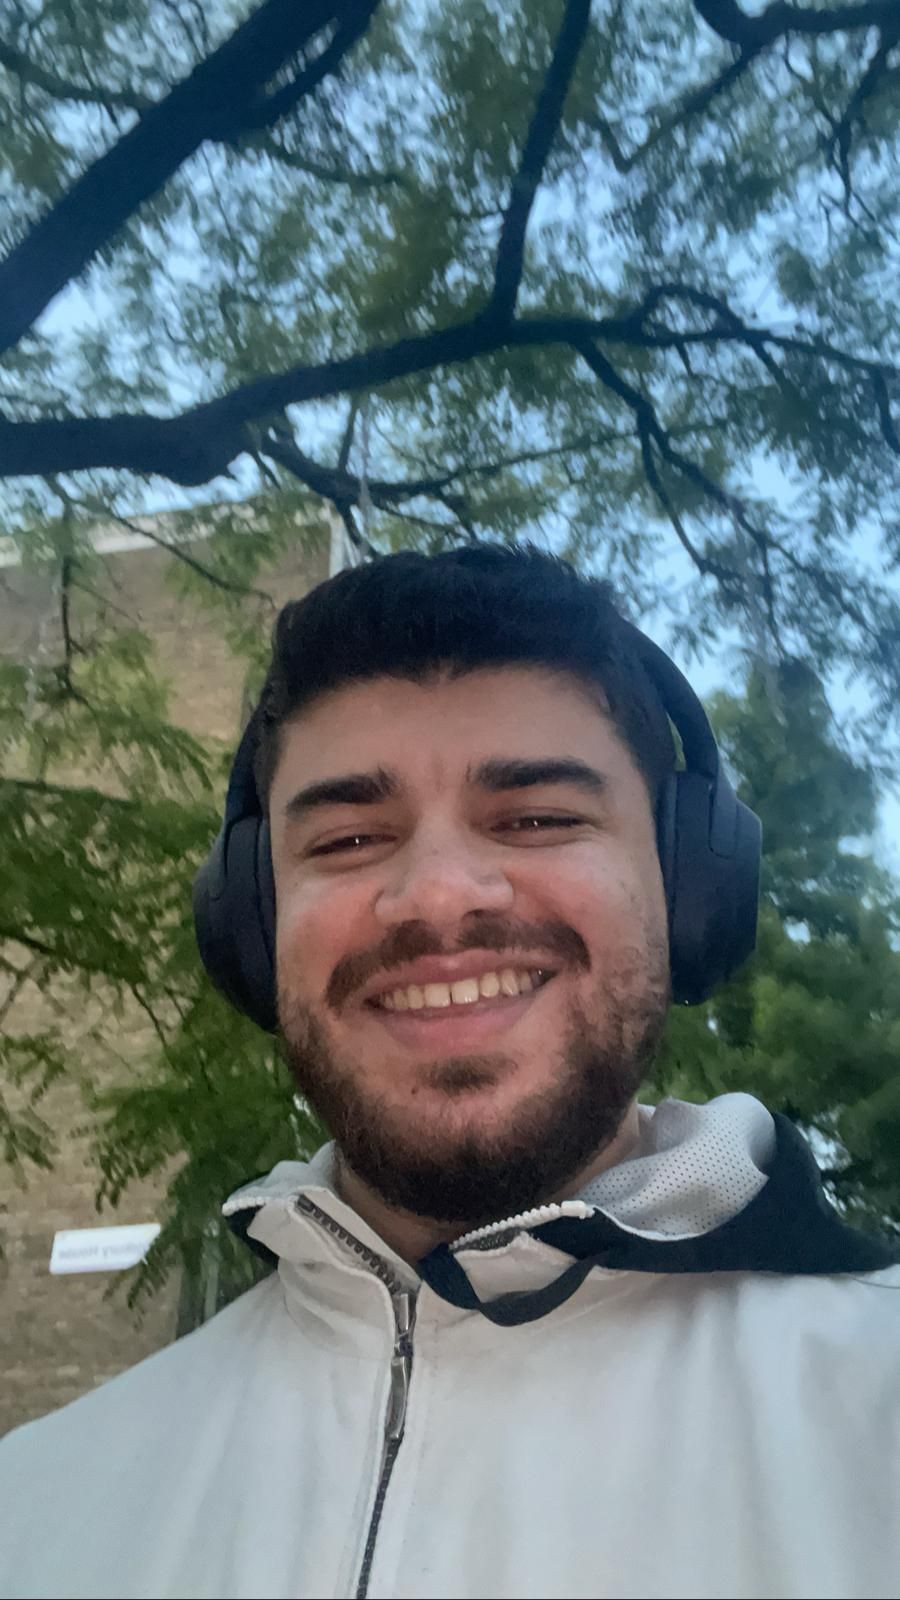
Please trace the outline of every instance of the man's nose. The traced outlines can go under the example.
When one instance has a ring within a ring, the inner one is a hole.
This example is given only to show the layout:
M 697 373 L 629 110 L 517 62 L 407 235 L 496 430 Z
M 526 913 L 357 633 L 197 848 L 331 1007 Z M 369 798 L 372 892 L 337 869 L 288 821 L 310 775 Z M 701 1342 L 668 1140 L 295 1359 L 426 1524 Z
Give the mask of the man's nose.
M 505 873 L 487 858 L 487 854 L 448 830 L 404 849 L 392 860 L 390 880 L 380 892 L 375 912 L 386 927 L 412 920 L 423 920 L 434 926 L 455 927 L 468 913 L 476 911 L 507 912 L 513 904 L 514 890 Z

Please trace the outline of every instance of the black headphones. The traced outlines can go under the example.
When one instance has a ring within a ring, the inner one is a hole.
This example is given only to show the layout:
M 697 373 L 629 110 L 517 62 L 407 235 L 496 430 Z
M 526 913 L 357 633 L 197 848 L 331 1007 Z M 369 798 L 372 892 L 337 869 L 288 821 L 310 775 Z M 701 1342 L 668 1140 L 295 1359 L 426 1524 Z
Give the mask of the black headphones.
M 663 651 L 630 623 L 623 624 L 682 741 L 686 769 L 671 773 L 662 787 L 657 814 L 657 842 L 668 908 L 672 996 L 676 1003 L 696 1004 L 707 998 L 753 951 L 756 939 L 762 830 L 759 818 L 738 799 L 721 766 L 718 748 L 703 707 L 683 675 Z M 258 709 L 247 724 L 232 766 L 222 827 L 207 859 L 196 876 L 193 893 L 195 928 L 201 959 L 213 983 L 235 1007 L 267 1031 L 277 1030 L 275 970 L 275 893 L 268 820 L 263 811 L 252 770 L 260 725 Z

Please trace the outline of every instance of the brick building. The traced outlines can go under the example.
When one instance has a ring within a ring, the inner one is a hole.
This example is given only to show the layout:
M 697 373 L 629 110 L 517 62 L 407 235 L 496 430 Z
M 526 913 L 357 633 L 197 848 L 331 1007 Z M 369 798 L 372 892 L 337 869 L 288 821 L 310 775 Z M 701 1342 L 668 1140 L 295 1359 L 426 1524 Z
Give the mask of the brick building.
M 96 1171 L 88 1162 L 85 1145 L 73 1132 L 85 1115 L 76 1084 L 54 1085 L 39 1108 L 59 1140 L 59 1155 L 51 1172 L 32 1171 L 23 1190 L 0 1155 L 0 1232 L 6 1256 L 1 1269 L 4 1314 L 0 1322 L 0 1432 L 58 1407 L 168 1343 L 176 1333 L 179 1284 L 170 1282 L 138 1322 L 126 1306 L 122 1273 L 92 1272 L 51 1275 L 48 1264 L 56 1231 L 155 1221 L 161 1188 L 151 1183 L 130 1185 L 117 1212 L 95 1210 Z M 165 577 L 173 558 L 142 534 L 98 529 L 96 545 L 108 563 L 115 603 L 151 635 L 160 667 L 173 686 L 173 718 L 191 731 L 231 739 L 240 727 L 245 670 L 221 636 L 213 615 L 180 597 Z M 17 659 L 54 658 L 53 620 L 57 611 L 49 577 L 23 570 L 11 548 L 0 540 L 0 655 Z M 352 559 L 340 526 L 323 521 L 298 531 L 297 547 L 256 580 L 279 605 L 301 594 Z M 3 1020 L 4 1029 L 29 1032 L 36 1027 L 49 997 L 26 985 Z M 77 1051 L 88 1021 L 79 1008 L 72 1018 L 72 1050 Z M 123 1055 L 140 1024 L 137 1019 L 122 1016 Z M 158 537 L 166 537 L 166 516 L 137 522 Z M 15 1091 L 3 1087 L 3 1094 L 14 1103 Z M 269 614 L 259 624 L 269 629 Z

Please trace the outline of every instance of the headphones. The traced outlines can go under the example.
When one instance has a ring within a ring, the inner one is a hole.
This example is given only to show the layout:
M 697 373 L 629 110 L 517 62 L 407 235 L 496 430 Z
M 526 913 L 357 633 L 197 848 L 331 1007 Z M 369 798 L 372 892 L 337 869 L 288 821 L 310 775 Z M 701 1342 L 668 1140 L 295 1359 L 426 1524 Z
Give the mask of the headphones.
M 701 1003 L 750 956 L 756 941 L 762 832 L 760 818 L 738 799 L 721 765 L 715 738 L 702 705 L 679 669 L 657 645 L 623 618 L 622 624 L 681 739 L 686 769 L 671 773 L 663 784 L 657 811 L 657 843 L 667 904 L 673 1001 L 683 1004 Z M 208 857 L 196 875 L 193 891 L 195 929 L 201 960 L 212 982 L 232 1004 L 265 1031 L 277 1031 L 275 967 L 275 891 L 268 822 L 254 781 L 253 764 L 259 733 L 259 707 L 244 730 L 230 773 L 223 824 Z

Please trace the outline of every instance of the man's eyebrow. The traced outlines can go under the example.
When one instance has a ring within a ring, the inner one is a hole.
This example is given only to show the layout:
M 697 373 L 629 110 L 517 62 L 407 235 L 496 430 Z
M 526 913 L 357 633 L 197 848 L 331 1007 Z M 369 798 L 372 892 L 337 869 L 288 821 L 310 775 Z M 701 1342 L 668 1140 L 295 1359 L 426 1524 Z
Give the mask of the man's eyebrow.
M 566 784 L 580 788 L 593 796 L 604 795 L 608 789 L 608 781 L 604 774 L 577 758 L 492 758 L 467 771 L 467 779 L 473 786 L 492 793 L 542 786 Z M 318 780 L 297 791 L 283 808 L 287 821 L 297 822 L 326 807 L 344 805 L 374 805 L 399 796 L 402 786 L 396 773 L 379 766 L 373 772 L 349 774 Z
M 566 784 L 580 788 L 593 796 L 606 794 L 609 786 L 607 776 L 578 758 L 547 758 L 513 759 L 494 758 L 480 764 L 468 777 L 479 787 L 493 793 L 538 786 Z
M 287 820 L 296 822 L 325 807 L 341 805 L 363 805 L 376 804 L 395 797 L 399 793 L 400 785 L 395 775 L 380 766 L 372 772 L 351 774 L 315 781 L 296 792 L 284 807 L 284 815 Z

